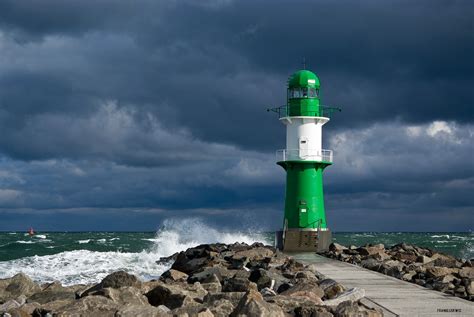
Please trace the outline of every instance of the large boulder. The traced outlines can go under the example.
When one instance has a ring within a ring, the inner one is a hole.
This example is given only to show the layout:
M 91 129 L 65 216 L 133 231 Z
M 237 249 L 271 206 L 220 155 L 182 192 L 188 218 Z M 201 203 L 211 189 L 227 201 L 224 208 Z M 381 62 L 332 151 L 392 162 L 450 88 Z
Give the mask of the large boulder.
M 306 296 L 302 294 L 305 294 L 313 299 L 317 298 L 321 299 L 325 294 L 324 292 L 317 283 L 318 282 L 301 282 L 294 285 L 294 286 L 283 292 L 279 295 L 290 296 Z
M 194 302 L 203 300 L 204 296 L 208 293 L 198 282 L 193 285 L 185 284 L 175 284 L 171 285 L 167 284 L 160 284 L 158 285 L 147 293 L 145 295 L 148 299 L 149 303 L 154 306 L 164 305 L 171 309 L 173 309 L 188 305 Z
M 172 269 L 170 269 L 166 271 L 161 275 L 160 279 L 166 282 L 169 281 L 169 282 L 184 281 L 188 279 L 188 274 Z
M 170 316 L 168 312 L 170 310 L 166 310 L 160 307 L 156 307 L 148 305 L 127 305 L 122 307 L 116 312 L 115 317 L 165 317 Z
M 456 270 L 450 268 L 433 266 L 434 267 L 428 267 L 426 270 L 426 274 L 428 277 L 435 278 L 439 278 L 444 276 L 455 272 Z
M 363 256 L 368 256 L 374 254 L 380 253 L 385 251 L 385 248 L 383 244 L 377 244 L 375 245 L 368 245 L 357 249 L 358 253 Z
M 329 251 L 331 252 L 338 253 L 342 253 L 344 249 L 345 250 L 348 248 L 340 244 L 336 243 L 331 243 L 329 247 Z
M 59 316 L 71 316 L 69 317 L 76 316 L 101 317 L 114 317 L 116 312 L 119 310 L 120 306 L 114 302 L 110 299 L 102 296 L 88 296 L 83 298 L 82 298 L 69 305 L 64 306 L 64 307 L 53 312 L 54 313 Z
M 267 287 L 276 290 L 283 284 L 290 281 L 277 272 L 263 269 L 259 269 L 251 272 L 251 273 L 248 279 L 253 282 L 257 284 L 258 290 L 260 290 Z
M 55 301 L 67 301 L 71 302 L 76 299 L 76 295 L 74 289 L 62 286 L 59 282 L 55 282 L 48 284 L 44 287 L 42 291 L 34 294 L 30 296 L 27 300 L 27 302 L 36 302 L 42 304 Z
M 459 271 L 459 273 L 458 273 L 461 278 L 465 278 L 474 279 L 474 267 L 462 267 Z
M 105 288 L 113 288 L 117 289 L 122 287 L 126 287 L 128 286 L 140 288 L 141 287 L 141 283 L 136 276 L 128 273 L 124 271 L 118 271 L 108 275 L 98 284 L 86 290 L 80 294 L 80 297 L 84 297 L 89 295 L 89 294 L 94 292 L 99 291 Z
M 338 305 L 334 310 L 335 315 L 339 317 L 383 317 L 383 313 L 374 309 L 369 309 L 356 303 L 352 301 L 346 301 Z
M 284 317 L 285 315 L 282 309 L 278 306 L 264 301 L 262 295 L 258 292 L 254 290 L 250 290 L 250 291 L 246 293 L 232 313 L 231 316 L 238 316 L 273 317 Z
M 324 292 L 323 300 L 324 299 L 331 299 L 338 296 L 340 294 L 344 292 L 345 290 L 344 286 L 334 280 L 330 279 L 325 279 L 319 282 L 319 286 Z
M 101 290 L 91 295 L 98 295 L 103 296 L 110 299 L 116 303 L 120 305 L 149 305 L 148 299 L 141 293 L 140 289 L 133 287 L 123 287 L 119 289 L 111 288 L 106 288 Z
M 240 301 L 244 296 L 247 293 L 243 292 L 224 292 L 220 293 L 214 293 L 216 294 L 209 293 L 203 298 L 203 302 L 208 304 L 211 305 L 216 302 L 218 301 L 225 300 L 230 302 L 233 306 L 237 306 Z
M 359 265 L 367 269 L 375 271 L 379 271 L 381 269 L 382 263 L 374 258 L 368 258 L 364 260 L 362 260 Z
M 357 288 L 352 288 L 340 294 L 336 297 L 332 299 L 326 300 L 323 302 L 323 306 L 336 307 L 343 302 L 347 301 L 351 302 L 355 302 L 359 300 L 365 296 L 365 292 L 363 289 Z
M 19 273 L 14 276 L 10 278 L 0 279 L 0 304 L 5 302 L 11 299 L 15 299 L 22 295 L 29 296 L 33 294 L 41 291 L 40 286 L 33 282 L 29 277 L 22 273 Z
M 225 292 L 246 292 L 250 290 L 250 289 L 257 290 L 257 284 L 248 280 L 249 279 L 237 278 L 225 278 L 222 284 L 222 291 Z

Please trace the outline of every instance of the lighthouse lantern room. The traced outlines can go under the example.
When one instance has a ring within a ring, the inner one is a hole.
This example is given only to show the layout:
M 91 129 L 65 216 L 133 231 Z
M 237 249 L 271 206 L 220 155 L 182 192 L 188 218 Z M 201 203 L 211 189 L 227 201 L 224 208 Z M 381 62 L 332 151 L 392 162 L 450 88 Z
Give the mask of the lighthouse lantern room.
M 340 109 L 320 105 L 320 82 L 318 77 L 312 72 L 308 70 L 300 70 L 289 77 L 288 84 L 286 105 L 268 110 L 279 114 L 279 119 L 286 127 L 286 149 L 277 150 L 277 164 L 283 167 L 286 172 L 285 210 L 282 230 L 276 232 L 276 244 L 278 248 L 287 251 L 319 251 L 326 250 L 331 242 L 331 233 L 327 226 L 324 205 L 322 176 L 325 168 L 333 163 L 333 155 L 331 150 L 322 149 L 322 128 L 329 120 L 330 115 L 335 111 L 340 111 Z

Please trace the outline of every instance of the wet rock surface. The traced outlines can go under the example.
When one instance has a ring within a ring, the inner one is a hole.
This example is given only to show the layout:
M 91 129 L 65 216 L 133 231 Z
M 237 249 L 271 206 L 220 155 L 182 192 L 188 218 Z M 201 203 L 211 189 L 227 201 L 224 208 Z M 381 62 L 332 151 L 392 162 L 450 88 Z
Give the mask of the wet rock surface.
M 368 245 L 357 247 L 352 246 L 348 247 L 335 243 L 329 246 L 329 251 L 318 253 L 327 257 L 358 265 L 367 269 L 379 272 L 399 279 L 465 299 L 474 301 L 474 295 L 473 291 L 474 281 L 474 274 L 473 259 L 467 260 L 458 259 L 449 255 L 445 254 L 429 249 L 403 243 L 387 248 L 382 244 L 372 245 Z
M 0 316 L 185 316 L 378 316 L 382 316 L 381 312 L 366 307 L 358 301 L 364 296 L 364 291 L 359 289 L 347 289 L 336 281 L 326 278 L 317 271 L 317 265 L 307 266 L 283 254 L 271 247 L 258 243 L 251 245 L 236 243 L 231 245 L 219 244 L 201 245 L 159 260 L 158 262 L 175 260 L 170 269 L 162 274 L 159 280 L 143 282 L 127 272 L 119 271 L 109 275 L 96 285 L 78 285 L 66 287 L 57 282 L 40 286 L 26 276 L 21 274 L 9 279 L 0 280 Z M 455 285 L 466 292 L 474 286 L 468 283 Z M 380 247 L 376 250 L 368 250 L 367 254 L 380 254 Z M 471 272 L 466 269 L 462 273 L 468 280 Z M 445 274 L 435 270 L 427 271 L 431 274 Z M 450 259 L 439 258 L 446 264 Z M 448 274 L 460 274 L 452 271 Z

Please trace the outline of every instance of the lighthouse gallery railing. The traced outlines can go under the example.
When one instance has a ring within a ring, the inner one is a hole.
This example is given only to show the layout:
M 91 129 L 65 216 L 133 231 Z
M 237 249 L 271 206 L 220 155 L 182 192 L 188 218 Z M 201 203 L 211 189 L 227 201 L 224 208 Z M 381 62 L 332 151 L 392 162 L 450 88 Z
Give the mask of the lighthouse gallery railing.
M 318 116 L 323 117 L 331 117 L 331 115 L 335 112 L 340 112 L 341 110 L 340 108 L 334 107 L 324 106 L 320 105 L 319 107 L 318 105 L 317 111 L 319 112 Z M 268 108 L 267 111 L 269 111 L 274 112 L 278 114 L 279 118 L 282 118 L 291 116 L 290 113 L 291 109 L 289 105 L 285 105 L 280 107 L 272 108 Z M 301 114 L 301 116 L 316 116 L 316 110 L 307 110 L 307 111 L 298 109 L 300 110 L 298 110 Z
M 291 149 L 289 150 L 285 149 L 277 150 L 276 157 L 277 161 L 301 161 L 299 160 L 309 161 L 326 162 L 333 163 L 333 153 L 331 150 L 303 149 Z

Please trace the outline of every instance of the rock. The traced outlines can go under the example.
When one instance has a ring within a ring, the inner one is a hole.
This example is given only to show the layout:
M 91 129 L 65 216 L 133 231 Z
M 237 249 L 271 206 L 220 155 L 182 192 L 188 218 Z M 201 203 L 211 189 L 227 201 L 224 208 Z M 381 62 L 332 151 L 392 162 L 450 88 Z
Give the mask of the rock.
M 449 274 L 442 277 L 443 278 L 438 279 L 439 282 L 444 283 L 449 283 L 453 282 L 456 278 L 451 274 Z
M 240 251 L 236 252 L 232 258 L 234 259 L 245 258 L 249 260 L 250 261 L 260 261 L 264 259 L 265 258 L 271 258 L 274 254 L 275 251 L 274 248 L 266 247 L 256 247 L 258 248 L 253 248 L 248 250 Z
M 453 273 L 453 269 L 444 267 L 439 267 L 433 266 L 435 267 L 429 267 L 426 269 L 426 273 L 428 277 L 437 278 L 442 277 L 449 274 Z
M 100 295 L 110 299 L 114 302 L 120 305 L 149 305 L 148 299 L 142 294 L 140 290 L 134 287 L 123 287 L 119 289 L 109 288 L 103 289 L 90 295 Z
M 111 299 L 100 296 L 88 296 L 75 301 L 75 302 L 70 305 L 68 305 L 63 308 L 58 310 L 56 313 L 59 316 L 77 316 L 100 317 L 114 317 L 117 310 L 119 310 L 119 305 L 113 302 Z
M 213 302 L 211 307 L 209 307 L 209 308 L 215 317 L 225 317 L 230 316 L 230 315 L 235 308 L 235 306 L 229 301 L 225 299 L 221 299 Z
M 161 276 L 166 282 L 166 280 L 175 281 L 183 281 L 187 280 L 188 276 L 187 274 L 179 271 L 177 270 L 171 269 L 169 270 L 164 272 Z
M 101 284 L 102 288 L 119 288 L 129 286 L 135 287 L 139 287 L 140 283 L 135 275 L 129 274 L 124 271 L 117 271 L 107 276 L 102 280 Z
M 385 274 L 391 276 L 399 278 L 401 277 L 403 269 L 405 266 L 405 264 L 399 261 L 393 260 L 388 260 L 382 264 L 380 271 Z
M 115 317 L 160 317 L 169 316 L 168 312 L 162 308 L 148 305 L 127 305 L 122 307 L 116 312 Z
M 11 299 L 15 299 L 22 295 L 29 296 L 33 294 L 41 291 L 41 288 L 29 278 L 29 277 L 22 273 L 19 273 L 14 276 L 10 278 L 4 279 L 0 279 L 0 303 L 3 303 Z
M 295 276 L 293 277 L 296 279 L 302 279 L 313 280 L 317 280 L 317 278 L 314 273 L 308 270 L 309 271 L 302 271 L 296 272 Z
M 373 258 L 368 258 L 364 260 L 362 260 L 359 265 L 367 269 L 375 271 L 379 271 L 382 265 L 380 262 Z
M 194 299 L 202 300 L 207 293 L 198 282 L 194 287 L 195 288 L 190 288 L 186 284 L 180 285 L 170 285 L 166 284 L 158 285 L 153 289 L 144 295 L 148 298 L 149 303 L 154 306 L 164 305 L 169 308 L 172 309 L 178 308 L 192 304 L 195 302 Z M 188 287 L 188 289 L 184 288 Z
M 332 252 L 338 253 L 342 253 L 342 251 L 347 249 L 348 248 L 340 244 L 336 243 L 331 243 L 329 247 L 329 251 Z
M 8 314 L 12 317 L 30 317 L 31 315 L 27 312 L 24 310 L 20 308 L 13 308 L 9 310 L 8 309 Z M 5 313 L 4 316 L 6 315 Z
M 315 306 L 299 306 L 294 309 L 294 313 L 296 317 L 331 317 L 334 315 L 328 311 L 323 307 Z
M 221 266 L 216 266 L 214 267 L 205 268 L 203 271 L 197 272 L 192 275 L 188 278 L 188 282 L 192 283 L 196 282 L 205 283 L 209 283 L 214 282 L 216 281 L 212 279 L 216 276 L 220 282 L 225 278 L 230 277 L 234 274 L 226 268 Z
M 462 263 L 458 263 L 456 259 L 457 258 L 455 258 L 451 256 L 439 253 L 435 253 L 432 257 L 433 260 L 434 258 L 434 263 L 432 263 L 436 266 L 453 268 L 457 267 L 461 267 Z
M 199 271 L 204 267 L 209 267 L 212 262 L 212 260 L 205 257 L 199 257 L 189 258 L 185 252 L 180 252 L 177 257 L 171 268 L 188 274 L 192 274 Z
M 468 295 L 473 296 L 474 296 L 474 280 L 470 280 L 470 281 L 465 288 Z
M 397 260 L 411 263 L 416 261 L 418 257 L 417 255 L 413 253 L 408 253 L 408 252 L 406 253 L 399 253 L 395 254 L 394 258 Z
M 6 312 L 10 310 L 11 309 L 18 308 L 23 305 L 21 304 L 17 301 L 13 299 L 7 301 L 1 305 L 0 306 L 0 313 L 2 312 Z
M 200 285 L 208 292 L 211 293 L 218 293 L 222 292 L 222 287 L 221 283 L 217 282 L 212 282 L 214 283 L 204 283 Z
M 323 305 L 326 306 L 335 307 L 345 301 L 354 302 L 358 301 L 359 300 L 365 296 L 365 292 L 363 289 L 357 288 L 352 288 L 342 293 L 338 296 L 335 298 L 323 301 Z
M 410 271 L 406 273 L 401 276 L 401 279 L 405 281 L 411 281 L 413 277 L 417 274 L 415 271 Z
M 304 265 L 301 263 L 297 261 L 296 261 L 292 258 L 287 258 L 285 261 L 279 268 L 283 273 L 287 272 L 294 273 L 300 271 L 304 269 Z
M 129 286 L 140 288 L 141 284 L 137 277 L 133 275 L 129 274 L 124 271 L 119 271 L 112 273 L 107 276 L 98 284 L 86 290 L 80 294 L 80 297 L 84 297 L 87 296 L 91 293 L 98 291 L 105 288 L 119 288 Z
M 383 313 L 380 311 L 368 309 L 362 306 L 359 306 L 357 303 L 348 301 L 350 302 L 343 302 L 335 308 L 335 315 L 339 317 L 365 317 L 363 316 L 372 317 L 383 317 Z
M 314 294 L 314 296 L 310 296 L 314 298 L 316 297 L 321 298 L 324 296 L 324 292 L 319 286 L 316 282 L 301 282 L 294 285 L 294 286 L 287 290 L 281 293 L 280 295 L 290 296 L 295 293 L 300 292 L 306 292 Z
M 64 287 L 58 282 L 55 282 L 48 284 L 44 287 L 42 291 L 34 294 L 30 296 L 27 300 L 27 302 L 36 302 L 42 304 L 55 301 L 67 301 L 71 302 L 76 299 L 76 295 L 74 289 Z
M 278 295 L 266 298 L 267 302 L 278 305 L 283 311 L 293 316 L 295 308 L 302 307 L 315 307 L 315 302 L 311 300 L 307 297 L 302 296 L 298 297 L 293 297 Z
M 225 278 L 222 284 L 222 291 L 225 292 L 246 292 L 250 290 L 250 289 L 257 290 L 257 284 L 256 284 L 252 282 L 247 279 L 237 278 Z
M 244 296 L 246 292 L 221 292 L 223 293 L 210 294 L 212 293 L 207 294 L 203 299 L 203 303 L 211 304 L 218 301 L 225 300 L 229 301 L 233 306 L 237 306 L 240 301 Z
M 268 287 L 268 288 L 277 289 L 283 284 L 289 282 L 289 280 L 285 278 L 280 274 L 267 270 L 262 269 L 258 269 L 251 272 L 250 277 L 249 275 L 249 280 L 257 284 L 258 290 Z
M 474 267 L 462 267 L 459 271 L 459 273 L 458 273 L 461 278 L 465 278 L 474 279 Z
M 279 306 L 265 302 L 261 294 L 255 290 L 251 290 L 246 293 L 232 313 L 231 316 L 258 316 L 279 317 L 283 317 L 286 315 Z
M 417 257 L 416 262 L 419 262 L 423 264 L 426 264 L 433 261 L 434 260 L 430 257 L 423 255 L 421 255 Z
M 367 256 L 379 253 L 384 252 L 385 248 L 383 244 L 379 244 L 375 245 L 370 245 L 358 248 L 357 250 L 360 255 Z
M 319 283 L 319 287 L 324 291 L 324 295 L 323 298 L 325 299 L 329 299 L 333 298 L 337 296 L 345 291 L 345 288 L 340 284 L 334 280 L 330 279 L 325 279 Z

